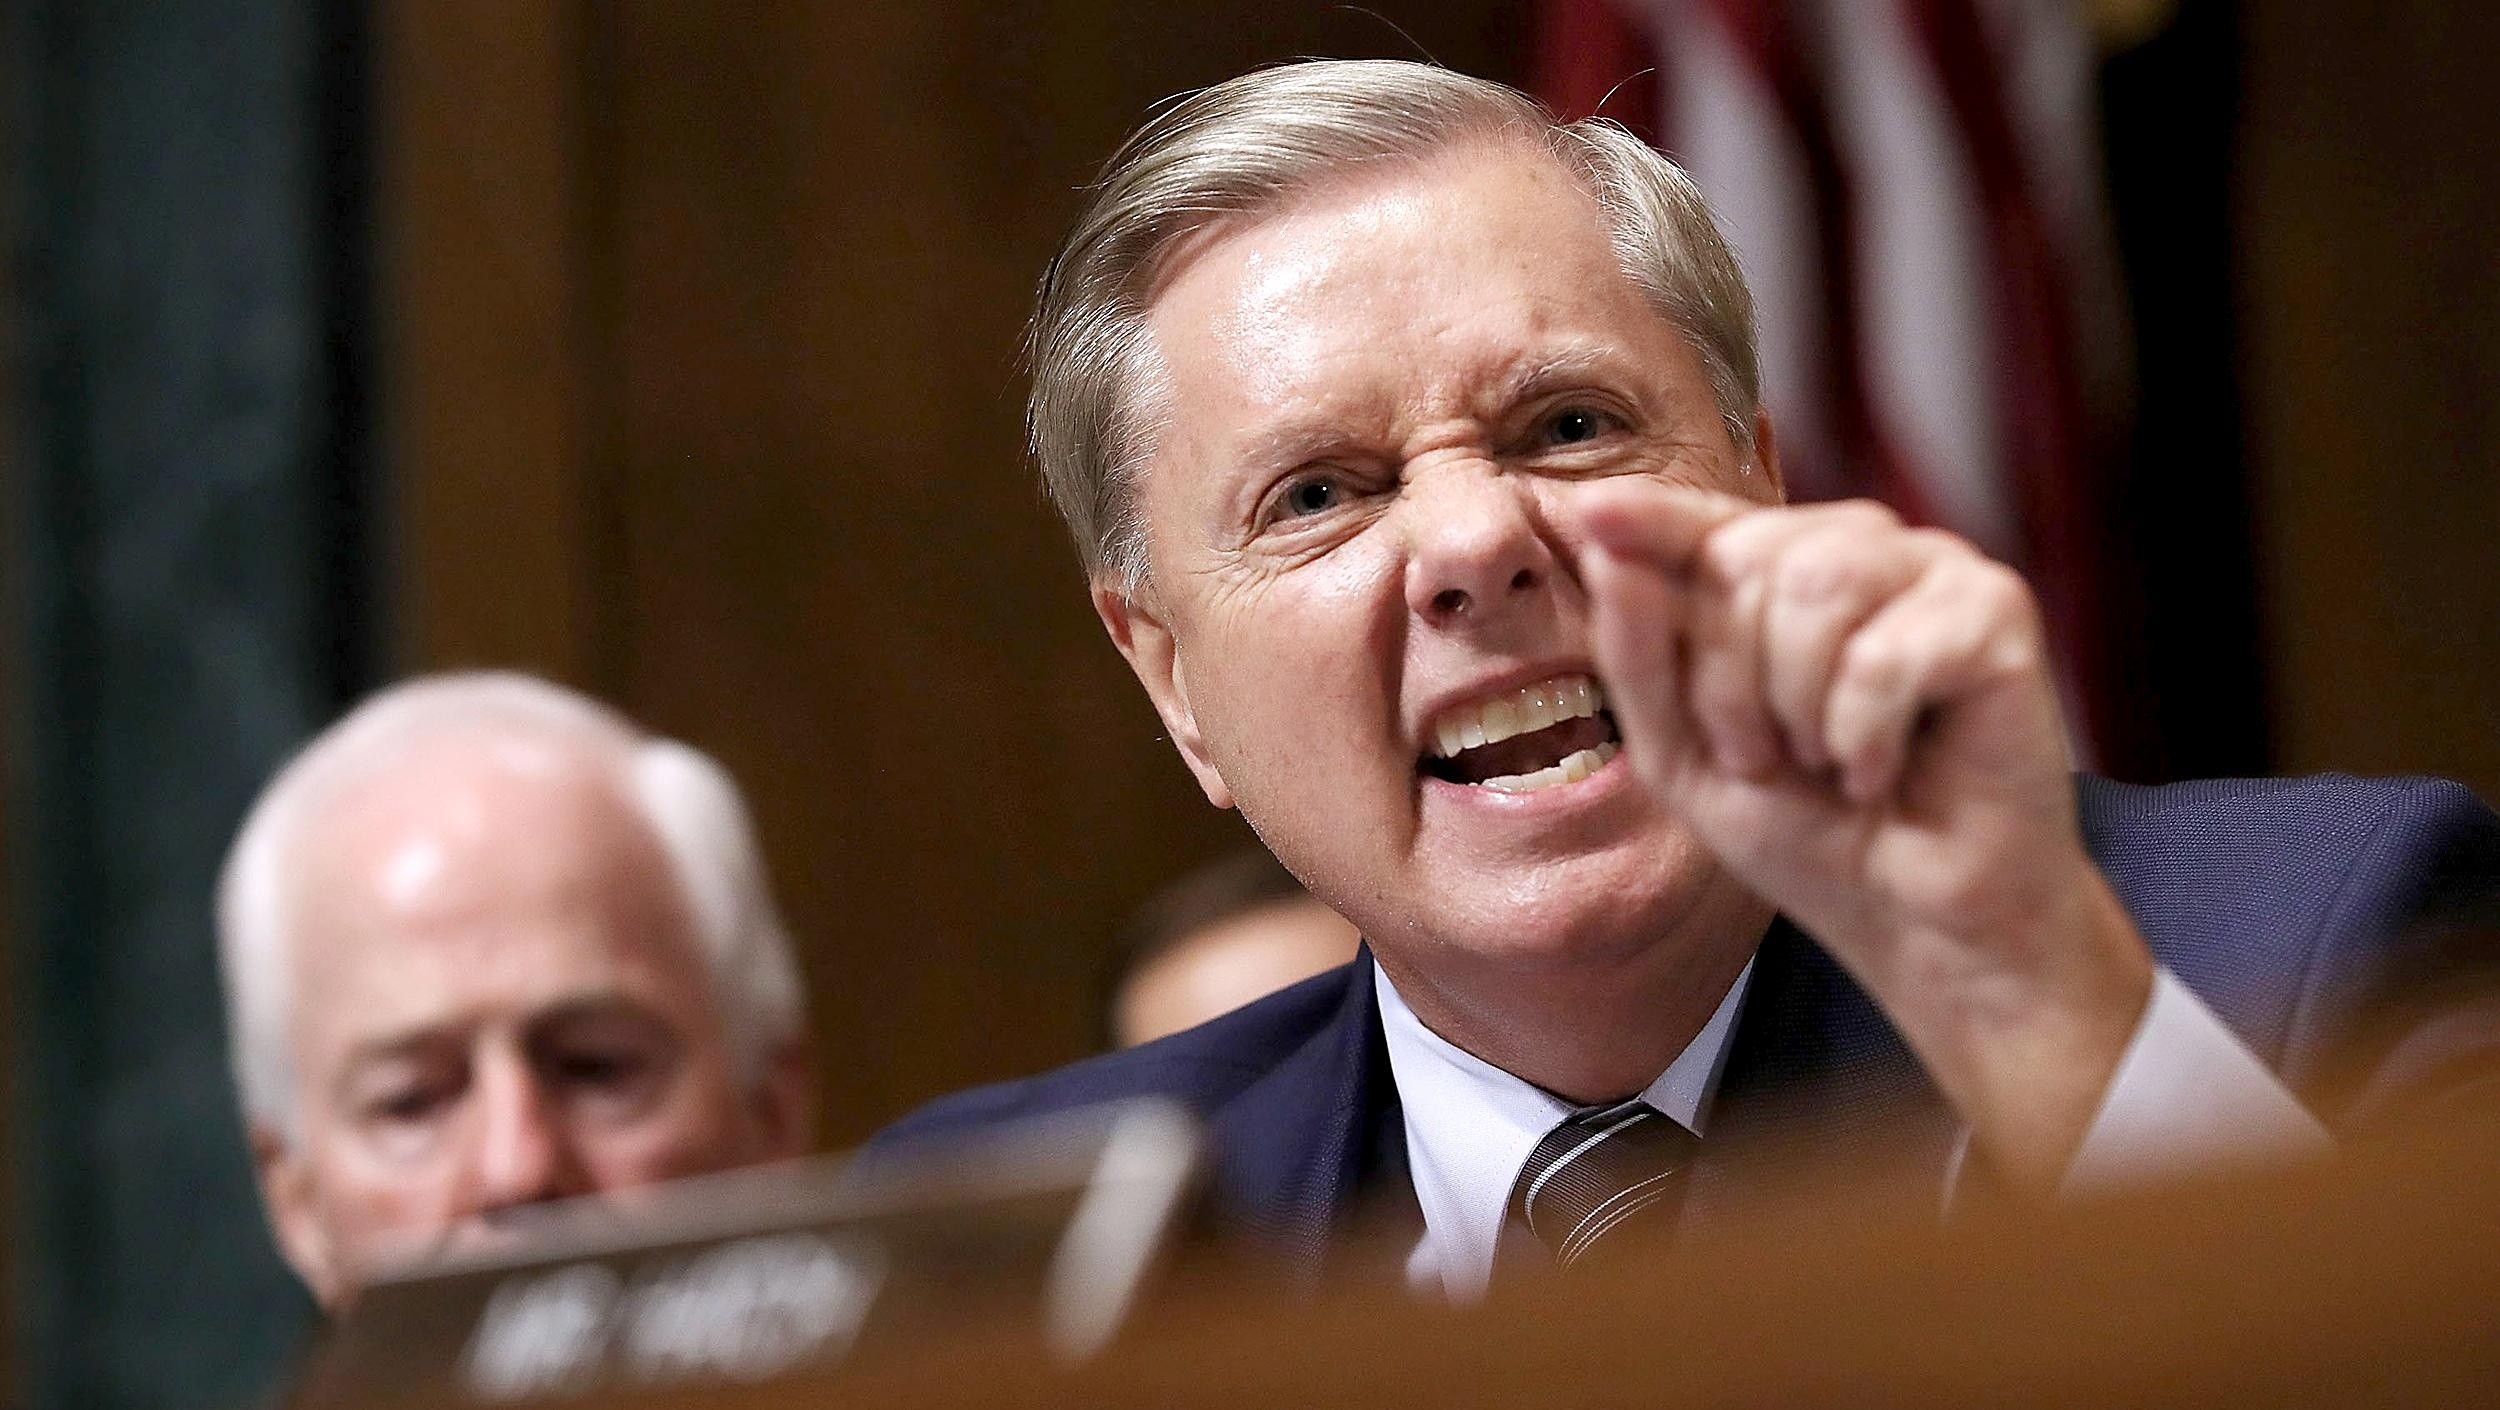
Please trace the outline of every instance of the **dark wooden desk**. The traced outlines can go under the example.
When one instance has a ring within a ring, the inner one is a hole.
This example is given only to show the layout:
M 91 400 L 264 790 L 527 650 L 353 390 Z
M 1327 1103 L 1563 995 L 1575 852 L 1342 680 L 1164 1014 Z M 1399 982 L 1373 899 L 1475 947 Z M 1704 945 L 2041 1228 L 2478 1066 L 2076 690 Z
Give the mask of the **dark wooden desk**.
M 1990 1209 L 1943 1227 L 1908 1220 L 1869 1227 L 1852 1190 L 1832 1189 L 1657 1259 L 1508 1286 L 1482 1307 L 1455 1311 L 1379 1290 L 1296 1304 L 1198 1287 L 1178 1293 L 1093 1365 L 1062 1371 L 1039 1361 L 1027 1339 L 972 1331 L 928 1352 L 857 1367 L 833 1379 L 609 1402 L 652 1410 L 772 1410 L 779 1406 L 926 1407 L 1413 1406 L 2112 1404 L 2248 1405 L 2491 1404 L 2500 1392 L 2500 1129 L 2365 1147 L 2331 1167 L 2201 1184 L 2106 1203 L 2046 1210 Z
M 1207 1294 L 1161 1313 L 1096 1365 L 1062 1374 L 972 1337 L 943 1355 L 859 1370 L 841 1383 L 671 1400 L 725 1410 L 793 1405 L 1168 1408 L 1172 1405 L 1806 1405 L 2114 1405 L 2486 1405 L 2500 1396 L 2500 1141 L 2489 1131 L 2368 1150 L 2330 1169 L 2219 1183 L 2084 1208 L 1997 1211 L 1946 1228 L 1852 1225 L 1849 1193 L 1834 1193 L 1675 1254 L 1672 1279 L 1649 1263 L 1509 1288 L 1481 1308 L 1449 1310 L 1382 1293 L 1289 1308 L 1241 1308 Z

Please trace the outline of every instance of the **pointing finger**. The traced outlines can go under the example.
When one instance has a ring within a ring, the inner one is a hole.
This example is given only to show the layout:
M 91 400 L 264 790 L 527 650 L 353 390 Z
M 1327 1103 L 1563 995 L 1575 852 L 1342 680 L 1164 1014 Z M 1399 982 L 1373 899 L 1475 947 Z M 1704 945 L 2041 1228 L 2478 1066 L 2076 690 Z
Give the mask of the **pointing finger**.
M 1693 733 L 1681 697 L 1678 642 L 1683 608 L 1682 593 L 1670 579 L 1645 563 L 1626 562 L 1604 547 L 1593 547 L 1585 556 L 1581 574 L 1591 602 L 1592 650 L 1609 709 L 1635 770 L 1655 789 L 1668 789 L 1692 745 Z
M 1682 573 L 1711 531 L 1737 517 L 1766 507 L 1755 501 L 1715 491 L 1631 477 L 1585 485 L 1572 503 L 1585 541 L 1615 555 L 1618 559 L 1645 564 L 1661 572 Z

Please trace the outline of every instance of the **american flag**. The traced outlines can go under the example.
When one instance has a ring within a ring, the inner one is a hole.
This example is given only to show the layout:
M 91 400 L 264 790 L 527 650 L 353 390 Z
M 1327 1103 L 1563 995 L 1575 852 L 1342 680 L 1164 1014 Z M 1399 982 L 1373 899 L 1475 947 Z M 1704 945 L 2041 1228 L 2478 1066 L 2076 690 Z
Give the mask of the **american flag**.
M 1756 295 L 1765 391 L 1793 498 L 1876 496 L 1915 521 L 1949 528 L 2026 573 L 2041 597 L 2060 662 L 2079 755 L 2134 755 L 2145 723 L 2133 697 L 2126 624 L 2133 612 L 2124 534 L 2095 490 L 2126 429 L 2129 339 L 2103 191 L 2094 83 L 2096 48 L 2084 19 L 2066 0 L 1543 0 L 1534 86 L 1563 117 L 1613 116 L 1675 156 L 1706 192 Z

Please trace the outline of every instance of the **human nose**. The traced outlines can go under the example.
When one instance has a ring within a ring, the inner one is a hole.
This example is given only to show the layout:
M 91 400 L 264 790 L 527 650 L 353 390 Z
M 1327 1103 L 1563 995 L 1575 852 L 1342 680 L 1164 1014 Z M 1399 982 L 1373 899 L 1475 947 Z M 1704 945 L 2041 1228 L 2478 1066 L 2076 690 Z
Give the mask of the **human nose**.
M 1411 475 L 1403 498 L 1411 516 L 1410 551 L 1406 571 L 1407 601 L 1414 615 L 1437 627 L 1493 617 L 1511 601 L 1549 584 L 1558 564 L 1525 485 L 1482 461 L 1439 465 L 1425 475 Z
M 485 1214 L 589 1192 L 568 1132 L 528 1064 L 514 1056 L 484 1062 L 477 1093 L 479 1105 L 463 1214 Z

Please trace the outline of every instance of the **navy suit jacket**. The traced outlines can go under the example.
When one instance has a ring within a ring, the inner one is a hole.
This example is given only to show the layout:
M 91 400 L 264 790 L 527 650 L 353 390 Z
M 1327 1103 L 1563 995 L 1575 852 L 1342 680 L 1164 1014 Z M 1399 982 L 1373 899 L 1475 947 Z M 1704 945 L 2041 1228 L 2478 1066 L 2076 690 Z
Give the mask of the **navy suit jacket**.
M 2378 1001 L 2458 961 L 2422 915 L 2460 903 L 2487 904 L 2500 876 L 2500 821 L 2462 786 L 2430 780 L 2373 781 L 2334 776 L 2299 780 L 2223 780 L 2151 788 L 2078 780 L 2084 841 L 2159 958 L 2295 1090 L 2309 1092 Z M 1087 1104 L 1154 1093 L 1184 1102 L 1208 1123 L 1218 1220 L 1317 1274 L 1347 1223 L 1368 1211 L 1413 1220 L 1401 1115 L 1380 1026 L 1367 956 L 1187 1032 L 1033 1077 L 967 1091 L 929 1104 L 876 1138 L 871 1156 Z M 1783 1166 L 1869 1159 L 1942 1173 L 1958 1122 L 1882 1012 L 1822 950 L 1783 920 L 1764 937 L 1687 1199 L 1688 1218 L 1733 1201 L 1763 1164 L 1718 1156 L 1775 1149 Z

